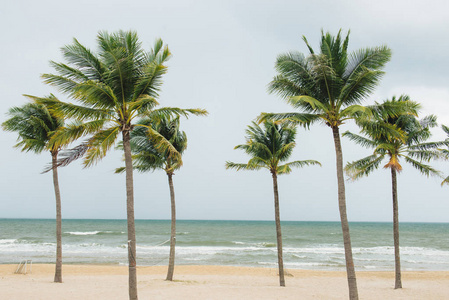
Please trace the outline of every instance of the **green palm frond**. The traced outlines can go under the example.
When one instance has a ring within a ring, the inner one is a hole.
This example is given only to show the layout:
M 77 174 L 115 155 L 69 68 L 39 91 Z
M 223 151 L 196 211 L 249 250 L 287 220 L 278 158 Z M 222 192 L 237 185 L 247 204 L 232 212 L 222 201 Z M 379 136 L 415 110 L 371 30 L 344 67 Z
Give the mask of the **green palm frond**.
M 75 69 L 81 72 L 90 80 L 103 81 L 103 76 L 106 72 L 106 68 L 98 57 L 87 48 L 80 43 L 77 39 L 73 39 L 73 44 L 65 46 L 61 49 L 64 57 L 69 64 L 74 66 Z
M 113 90 L 109 86 L 105 84 L 100 82 L 91 81 L 87 81 L 77 85 L 77 86 L 72 89 L 72 97 L 76 99 L 82 103 L 90 107 L 98 109 L 112 109 L 120 105 Z
M 302 161 L 295 161 L 287 163 L 283 165 L 278 166 L 277 170 L 278 174 L 287 174 L 291 173 L 293 167 L 296 168 L 301 168 L 306 166 L 317 165 L 321 166 L 321 163 L 317 161 L 313 160 L 306 160 Z
M 155 98 L 151 96 L 147 95 L 142 95 L 135 101 L 129 103 L 128 108 L 131 111 L 135 111 L 136 113 L 143 114 L 148 112 L 152 112 L 153 109 L 159 104 Z
M 411 150 L 424 150 L 437 149 L 444 146 L 449 146 L 449 141 L 445 141 L 430 142 L 417 144 L 418 145 L 411 145 L 407 147 Z
M 371 110 L 367 107 L 366 107 L 359 105 L 352 105 L 347 107 L 340 112 L 340 117 L 342 121 L 349 119 L 362 118 L 369 118 L 372 114 Z
M 346 173 L 351 179 L 355 180 L 360 178 L 364 176 L 367 176 L 379 167 L 381 163 L 385 156 L 383 155 L 371 155 L 361 159 L 347 164 L 345 168 Z
M 316 114 L 294 113 L 262 113 L 257 119 L 258 124 L 268 121 L 273 121 L 281 123 L 287 123 L 291 125 L 300 125 L 308 128 L 311 125 L 316 122 L 321 120 L 321 116 Z
M 340 93 L 341 102 L 347 105 L 357 104 L 373 92 L 375 87 L 377 86 L 384 73 L 382 70 L 391 57 L 391 50 L 386 46 L 382 46 L 378 47 L 361 49 L 351 54 L 348 62 L 348 66 L 343 75 L 343 79 L 345 84 Z
M 97 132 L 105 125 L 105 120 L 103 119 L 83 123 L 82 122 L 76 121 L 62 128 L 52 135 L 51 142 L 57 146 L 69 144 L 82 137 L 88 135 L 93 134 Z
M 445 159 L 444 153 L 438 150 L 418 150 L 414 151 L 409 149 L 407 152 L 408 155 L 413 158 L 419 159 L 420 161 L 424 161 L 428 162 L 432 160 Z
M 73 90 L 78 84 L 78 82 L 71 79 L 71 76 L 67 77 L 63 75 L 46 74 L 42 74 L 41 77 L 42 78 L 44 83 L 54 86 L 60 91 L 64 93 L 71 93 Z M 59 68 L 56 69 L 60 72 L 61 72 Z M 66 72 L 62 72 L 63 74 Z
M 184 109 L 172 107 L 163 107 L 165 108 L 156 109 L 150 112 L 142 114 L 146 117 L 150 119 L 163 119 L 172 118 L 176 116 L 182 116 L 188 118 L 191 113 L 191 115 L 200 116 L 204 116 L 208 115 L 208 114 L 207 110 L 201 109 Z
M 88 167 L 95 164 L 105 156 L 107 152 L 114 144 L 120 131 L 119 127 L 116 126 L 99 131 L 90 138 L 89 143 L 89 147 L 85 155 L 84 167 Z
M 258 164 L 249 164 L 235 163 L 227 161 L 226 164 L 226 169 L 233 169 L 237 171 L 244 170 L 258 170 L 264 167 Z
M 57 99 L 53 95 L 49 97 L 36 97 L 28 95 L 23 95 L 32 99 L 36 102 L 44 105 L 48 107 L 52 110 L 55 115 L 59 117 L 74 118 L 78 120 L 97 119 L 110 119 L 111 113 L 109 110 L 99 109 L 76 105 L 71 103 L 63 102 Z
M 329 111 L 329 106 L 328 108 L 325 104 L 314 98 L 306 95 L 301 95 L 299 96 L 293 96 L 287 99 L 287 103 L 288 103 L 295 108 L 302 108 L 306 111 L 310 111 L 311 112 L 316 111 L 321 112 L 325 112 Z
M 348 131 L 347 131 L 342 134 L 343 137 L 348 137 L 349 139 L 357 144 L 361 145 L 362 147 L 369 148 L 376 148 L 376 142 L 374 141 L 359 135 L 354 134 Z
M 449 127 L 444 125 L 441 125 L 442 128 L 445 133 L 449 136 Z
M 441 172 L 435 169 L 429 165 L 423 163 L 415 160 L 408 156 L 404 156 L 404 159 L 409 163 L 416 169 L 424 175 L 429 176 L 440 176 Z

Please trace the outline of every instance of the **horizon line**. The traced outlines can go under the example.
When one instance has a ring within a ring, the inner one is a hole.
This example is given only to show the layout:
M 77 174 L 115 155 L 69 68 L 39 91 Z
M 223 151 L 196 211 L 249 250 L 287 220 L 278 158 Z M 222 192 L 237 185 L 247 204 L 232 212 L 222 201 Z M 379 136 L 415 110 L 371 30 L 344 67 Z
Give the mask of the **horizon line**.
M 253 219 L 249 220 L 237 219 L 178 219 L 175 221 L 211 221 L 234 222 L 274 222 L 274 220 Z M 0 217 L 0 220 L 57 220 L 54 218 L 43 218 L 25 217 L 27 218 L 19 217 Z M 102 220 L 127 221 L 126 218 L 69 218 L 64 218 L 61 220 Z M 340 220 L 281 220 L 281 222 L 313 222 L 340 223 Z M 449 224 L 449 221 L 445 222 L 418 221 L 400 221 L 399 223 L 411 223 L 434 224 Z M 349 223 L 385 223 L 392 224 L 392 221 L 349 221 Z M 139 219 L 135 218 L 136 221 L 171 221 L 171 219 Z

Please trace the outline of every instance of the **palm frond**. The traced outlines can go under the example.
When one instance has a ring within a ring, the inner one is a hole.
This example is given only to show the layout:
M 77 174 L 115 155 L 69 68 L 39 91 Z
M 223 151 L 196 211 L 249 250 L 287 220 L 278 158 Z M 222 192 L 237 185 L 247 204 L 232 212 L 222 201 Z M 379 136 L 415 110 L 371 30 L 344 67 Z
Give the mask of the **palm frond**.
M 88 150 L 90 146 L 89 145 L 89 141 L 84 141 L 79 145 L 71 149 L 67 149 L 60 152 L 58 156 L 58 159 L 56 164 L 56 168 L 63 167 L 68 165 L 74 161 L 79 159 L 83 157 Z M 53 166 L 51 162 L 43 171 L 42 173 L 46 173 L 52 170 Z
M 313 114 L 297 113 L 261 113 L 261 115 L 257 117 L 257 121 L 259 124 L 266 121 L 273 121 L 281 123 L 287 123 L 293 125 L 300 125 L 308 128 L 311 125 L 316 122 L 321 120 L 322 118 L 321 116 Z
M 422 174 L 428 176 L 440 176 L 441 172 L 435 169 L 429 165 L 421 163 L 421 162 L 415 160 L 408 156 L 404 156 L 404 159 L 409 163 Z
M 257 164 L 249 164 L 235 163 L 228 161 L 226 163 L 226 169 L 233 169 L 237 171 L 244 170 L 258 170 L 262 168 L 263 167 Z
M 113 146 L 116 141 L 117 137 L 120 132 L 119 127 L 115 126 L 110 128 L 104 129 L 99 131 L 89 139 L 89 146 L 86 152 L 84 162 L 84 166 L 87 167 L 91 166 L 95 164 L 104 157 L 109 149 Z
M 361 145 L 362 147 L 369 148 L 375 148 L 376 146 L 376 142 L 374 141 L 359 135 L 354 134 L 348 131 L 347 131 L 342 134 L 343 137 L 346 137 L 357 144 Z
M 364 158 L 348 163 L 345 167 L 345 171 L 348 176 L 353 180 L 359 179 L 364 176 L 367 176 L 377 169 L 384 158 L 384 155 L 371 155 Z
M 445 185 L 445 184 L 449 185 L 449 176 L 447 177 L 441 182 L 441 186 Z
M 278 166 L 278 174 L 288 174 L 292 171 L 291 167 L 297 168 L 301 168 L 306 166 L 317 165 L 321 166 L 321 163 L 317 161 L 313 160 L 304 160 L 302 161 L 295 161 L 287 163 L 283 165 Z
M 105 120 L 97 120 L 83 123 L 79 122 L 74 122 L 62 128 L 52 135 L 50 142 L 51 143 L 58 147 L 62 145 L 67 145 L 84 136 L 91 134 L 93 134 L 102 128 L 105 124 Z

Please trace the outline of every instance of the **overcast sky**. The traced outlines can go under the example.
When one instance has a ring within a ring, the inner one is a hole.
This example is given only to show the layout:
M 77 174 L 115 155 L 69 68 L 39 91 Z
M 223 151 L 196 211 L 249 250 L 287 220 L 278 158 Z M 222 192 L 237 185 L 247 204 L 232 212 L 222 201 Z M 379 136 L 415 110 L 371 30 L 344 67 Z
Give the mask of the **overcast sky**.
M 277 55 L 292 50 L 308 53 L 301 37 L 306 36 L 312 46 L 317 49 L 321 29 L 336 34 L 341 27 L 344 33 L 350 30 L 349 51 L 386 44 L 392 49 L 393 55 L 386 68 L 386 74 L 375 92 L 364 104 L 370 104 L 405 93 L 423 105 L 422 115 L 436 114 L 440 123 L 449 125 L 449 1 L 267 1 L 192 1 L 188 0 L 170 1 L 104 1 L 28 1 L 4 1 L 0 10 L 1 43 L 0 54 L 0 122 L 5 121 L 7 110 L 13 106 L 20 106 L 28 102 L 21 94 L 43 96 L 54 92 L 62 101 L 67 99 L 52 87 L 42 84 L 39 74 L 51 72 L 49 60 L 62 61 L 60 48 L 76 39 L 95 51 L 97 31 L 136 30 L 145 48 L 150 50 L 156 38 L 161 37 L 173 54 L 159 100 L 162 106 L 208 109 L 209 117 L 193 117 L 180 123 L 188 136 L 189 145 L 184 157 L 184 166 L 174 178 L 179 219 L 274 220 L 272 180 L 268 170 L 240 172 L 224 169 L 225 161 L 246 162 L 249 158 L 241 151 L 233 149 L 235 145 L 244 143 L 245 129 L 261 112 L 287 112 L 293 110 L 278 97 L 267 93 L 267 85 L 275 75 L 274 64 Z M 292 160 L 315 159 L 324 164 L 296 170 L 279 178 L 281 220 L 339 221 L 334 148 L 331 130 L 321 125 L 313 125 L 309 130 L 299 129 Z M 23 153 L 13 147 L 17 138 L 14 133 L 0 132 L 1 173 L 0 218 L 55 218 L 55 203 L 51 174 L 39 174 L 51 159 L 50 154 Z M 112 171 L 122 165 L 121 153 L 113 149 L 105 159 L 92 168 L 83 170 L 79 162 L 59 170 L 63 218 L 126 218 L 125 177 Z M 441 179 L 425 177 L 404 163 L 404 169 L 398 178 L 399 216 L 402 222 L 449 222 L 449 187 L 440 187 Z M 346 185 L 349 221 L 390 221 L 392 217 L 390 172 L 380 168 L 370 176 Z M 166 219 L 170 218 L 168 182 L 164 171 L 134 175 L 136 219 Z M 343 138 L 344 162 L 358 159 L 371 153 Z M 449 162 L 434 162 L 437 168 L 449 176 Z M 341 131 L 358 131 L 351 122 L 341 127 Z M 447 137 L 437 128 L 432 139 L 437 140 Z

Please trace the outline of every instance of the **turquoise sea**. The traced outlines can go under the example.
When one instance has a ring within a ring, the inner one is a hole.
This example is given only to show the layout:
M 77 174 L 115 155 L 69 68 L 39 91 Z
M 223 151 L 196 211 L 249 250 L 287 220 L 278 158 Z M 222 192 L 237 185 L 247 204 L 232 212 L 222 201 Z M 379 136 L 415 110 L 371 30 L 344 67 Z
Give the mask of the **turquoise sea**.
M 276 267 L 277 259 L 275 229 L 274 221 L 221 221 L 179 220 L 177 226 L 176 265 L 219 265 L 265 267 Z M 63 264 L 106 264 L 127 265 L 127 236 L 126 220 L 63 220 Z M 344 270 L 344 254 L 341 230 L 339 222 L 282 222 L 285 268 L 297 269 Z M 24 259 L 32 259 L 33 263 L 55 263 L 55 221 L 43 219 L 0 219 L 0 264 L 15 264 Z M 402 270 L 449 270 L 449 223 L 401 223 L 400 226 Z M 394 270 L 392 223 L 350 223 L 351 235 L 355 265 L 357 270 Z M 136 220 L 137 242 L 137 263 L 143 266 L 166 265 L 168 260 L 170 227 L 170 220 Z

